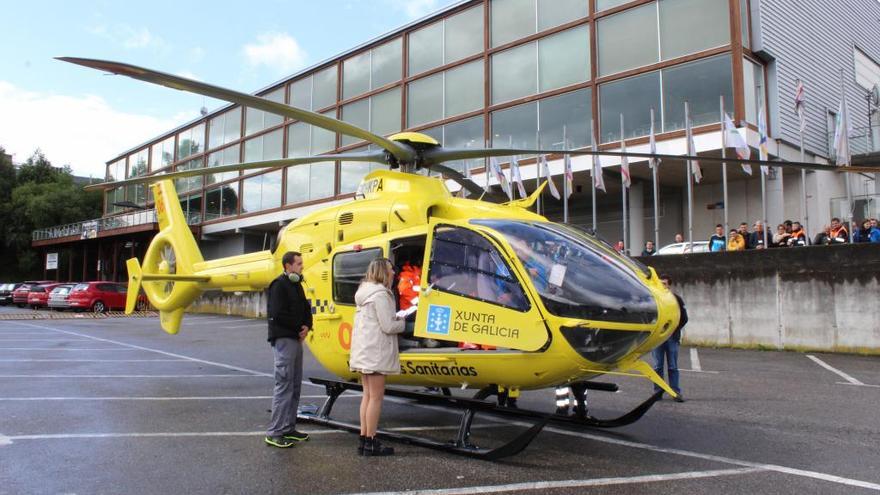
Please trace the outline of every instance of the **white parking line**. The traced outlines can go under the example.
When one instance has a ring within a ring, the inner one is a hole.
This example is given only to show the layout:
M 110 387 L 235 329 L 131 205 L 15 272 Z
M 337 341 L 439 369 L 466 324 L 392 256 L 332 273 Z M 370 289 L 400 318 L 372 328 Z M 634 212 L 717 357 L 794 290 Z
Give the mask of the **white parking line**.
M 227 400 L 263 400 L 272 399 L 274 396 L 201 396 L 179 397 L 149 397 L 127 396 L 105 397 L 12 397 L 0 398 L 0 402 L 25 402 L 48 401 L 196 401 Z M 326 399 L 327 395 L 302 395 L 299 399 L 313 399 L 317 398 Z M 337 398 L 359 398 L 361 394 L 344 394 Z
M 841 382 L 836 382 L 837 384 L 853 386 L 857 386 L 873 388 L 880 388 L 880 385 L 876 385 L 860 383 L 856 384 L 857 383 Z
M 266 322 L 257 322 L 253 323 L 240 325 L 227 325 L 219 328 L 230 329 L 253 328 L 262 327 L 266 327 Z
M 189 360 L 181 359 L 0 359 L 0 363 L 5 362 L 78 362 L 82 363 L 93 362 L 111 362 L 115 363 L 132 362 L 186 362 Z
M 43 348 L 21 347 L 10 348 L 0 347 L 0 351 L 113 351 L 117 352 L 122 351 L 132 351 L 138 349 L 114 348 Z
M 606 478 L 529 482 L 500 485 L 476 486 L 442 489 L 430 489 L 406 491 L 371 492 L 350 495 L 471 495 L 489 493 L 497 493 L 528 490 L 541 490 L 567 488 L 578 488 L 598 486 L 651 483 L 666 481 L 687 480 L 747 474 L 765 471 L 757 468 L 742 468 L 738 469 L 695 471 L 679 473 Z
M 30 326 L 61 333 L 79 336 L 94 340 L 100 342 L 104 342 L 134 349 L 153 352 L 172 357 L 185 359 L 191 361 L 215 366 L 231 370 L 249 373 L 259 376 L 274 377 L 273 374 L 261 372 L 240 367 L 225 364 L 211 361 L 203 360 L 169 352 L 126 343 L 92 336 L 71 331 L 56 329 L 44 326 L 32 324 L 27 324 Z
M 698 352 L 696 348 L 690 348 L 690 353 L 691 367 L 693 371 L 702 371 L 701 364 L 699 359 Z
M 842 371 L 839 370 L 829 365 L 820 359 L 812 355 L 806 355 L 806 357 L 813 361 L 822 367 L 834 373 L 843 378 L 853 385 L 865 385 L 865 384 Z

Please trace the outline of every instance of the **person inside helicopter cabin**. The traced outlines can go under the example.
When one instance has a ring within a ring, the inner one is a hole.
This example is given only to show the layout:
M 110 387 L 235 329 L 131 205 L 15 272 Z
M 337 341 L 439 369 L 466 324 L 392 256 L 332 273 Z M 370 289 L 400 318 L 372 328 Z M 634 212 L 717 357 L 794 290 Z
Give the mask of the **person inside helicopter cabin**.
M 376 436 L 385 388 L 385 376 L 399 374 L 400 367 L 397 335 L 404 331 L 404 321 L 397 318 L 395 314 L 395 303 L 391 289 L 394 278 L 394 269 L 392 263 L 386 258 L 375 258 L 368 266 L 366 275 L 355 294 L 356 312 L 352 331 L 349 364 L 350 370 L 361 374 L 363 393 L 359 411 L 360 417 L 360 434 L 358 448 L 358 453 L 365 456 L 382 456 L 393 455 L 395 449 L 382 445 Z
M 724 229 L 723 225 L 717 224 L 715 228 L 715 233 L 710 237 L 709 242 L 709 252 L 720 252 L 725 250 L 727 245 L 726 239 L 724 235 Z

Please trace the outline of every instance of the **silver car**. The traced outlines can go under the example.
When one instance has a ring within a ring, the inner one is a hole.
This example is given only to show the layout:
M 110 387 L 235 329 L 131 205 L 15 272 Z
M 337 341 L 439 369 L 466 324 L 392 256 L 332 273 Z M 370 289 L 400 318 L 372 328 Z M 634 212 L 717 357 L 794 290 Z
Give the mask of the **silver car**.
M 706 241 L 693 241 L 693 250 L 691 251 L 687 242 L 670 244 L 659 249 L 655 255 L 685 254 L 688 253 L 701 253 L 709 251 L 709 243 Z
M 75 284 L 66 284 L 55 287 L 50 293 L 48 299 L 48 307 L 58 311 L 62 311 L 69 308 L 68 296 Z

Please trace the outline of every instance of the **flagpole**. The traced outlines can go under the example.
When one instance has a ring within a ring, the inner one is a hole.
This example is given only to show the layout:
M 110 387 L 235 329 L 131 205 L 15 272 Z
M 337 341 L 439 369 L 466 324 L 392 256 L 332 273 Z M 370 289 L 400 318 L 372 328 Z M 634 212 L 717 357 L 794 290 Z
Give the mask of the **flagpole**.
M 654 161 L 653 166 L 651 166 L 651 162 L 649 159 L 649 165 L 652 170 L 653 193 L 654 211 L 654 239 L 655 249 L 659 249 L 659 200 L 658 177 L 658 173 L 659 161 Z M 654 109 L 651 107 L 651 139 L 655 140 L 654 131 Z M 651 149 L 650 153 L 656 153 L 656 149 Z
M 622 223 L 624 247 L 624 253 L 631 252 L 628 235 L 628 220 L 627 215 L 628 211 L 627 196 L 627 187 L 625 181 L 626 180 L 623 174 L 623 161 L 625 157 L 621 156 L 621 175 L 622 197 Z M 620 117 L 621 148 L 622 152 L 625 147 L 624 118 L 621 112 Z
M 592 195 L 591 199 L 592 205 L 592 227 L 594 234 L 597 232 L 597 196 L 596 179 L 595 174 L 597 173 L 596 166 L 597 157 L 593 154 L 592 158 L 591 177 L 591 187 Z M 595 128 L 595 122 L 591 120 L 591 127 L 592 151 L 597 151 L 597 145 L 598 141 Z M 598 164 L 601 167 L 601 163 Z M 601 169 L 599 171 L 601 174 Z
M 536 184 L 536 190 L 540 188 L 542 174 L 540 156 L 536 154 L 535 158 Z M 539 194 L 537 198 L 536 207 L 536 211 L 538 215 L 541 215 L 542 209 L 542 198 L 543 194 Z M 540 150 L 541 149 L 540 134 L 540 127 L 538 127 L 536 131 L 536 148 Z
M 805 160 L 804 139 L 804 132 L 806 125 L 806 119 L 804 115 L 804 90 L 802 81 L 799 78 L 796 82 L 795 111 L 798 118 L 799 128 L 800 160 L 803 164 Z M 802 190 L 801 204 L 804 221 L 804 226 L 809 237 L 810 231 L 809 214 L 807 208 L 807 193 L 806 170 L 801 168 Z M 846 230 L 850 230 L 849 225 Z
M 766 181 L 766 176 L 769 172 L 769 167 L 762 165 L 760 168 L 760 178 L 762 205 L 762 221 L 764 224 L 763 234 L 765 247 L 768 246 L 768 237 L 767 204 Z M 766 111 L 762 103 L 759 107 L 758 123 L 759 133 L 759 159 L 766 162 L 769 158 L 766 146 L 767 135 L 766 118 Z
M 569 190 L 569 182 L 566 176 L 564 181 L 563 202 L 563 223 L 568 224 L 569 220 L 569 214 L 568 203 L 570 191 Z M 563 126 L 563 150 L 568 152 L 567 134 L 567 130 L 566 126 Z M 564 159 L 568 155 L 564 155 Z M 564 171 L 564 176 L 566 172 L 568 171 Z
M 729 233 L 729 211 L 728 188 L 727 163 L 722 161 L 723 204 L 724 214 L 723 213 L 724 223 L 724 232 Z M 725 116 L 724 103 L 724 96 L 720 94 L 720 108 L 721 130 L 721 137 L 722 145 L 721 153 L 722 159 L 726 159 L 726 150 L 727 146 L 726 139 L 726 133 L 724 129 Z
M 687 160 L 687 193 L 688 211 L 687 215 L 688 221 L 688 242 L 689 252 L 693 253 L 693 203 L 692 164 L 692 160 Z M 688 131 L 688 144 L 690 141 L 690 123 L 688 102 L 685 100 L 685 124 Z M 686 147 L 689 155 L 691 152 L 689 144 Z
M 844 156 L 845 162 L 844 166 L 850 166 L 850 149 L 848 139 L 849 125 L 848 120 L 849 118 L 845 102 L 844 75 L 843 69 L 840 69 L 841 105 L 845 115 L 841 116 L 842 122 L 842 127 L 841 131 L 844 135 L 843 136 L 847 143 Z M 848 173 L 844 173 L 847 199 L 846 224 L 851 230 L 853 206 L 853 201 L 850 177 Z

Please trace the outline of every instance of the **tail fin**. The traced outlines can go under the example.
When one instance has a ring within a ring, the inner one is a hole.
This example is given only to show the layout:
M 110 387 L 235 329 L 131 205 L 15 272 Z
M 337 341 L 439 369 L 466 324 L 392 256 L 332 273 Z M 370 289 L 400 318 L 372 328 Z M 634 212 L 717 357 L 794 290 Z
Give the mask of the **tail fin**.
M 129 288 L 126 308 L 127 312 L 133 309 L 141 284 L 151 303 L 160 311 L 160 320 L 163 330 L 174 335 L 179 329 L 184 310 L 199 296 L 202 290 L 198 283 L 208 281 L 210 277 L 194 276 L 195 270 L 193 266 L 204 261 L 184 215 L 172 180 L 166 179 L 151 185 L 154 194 L 159 232 L 152 241 L 146 253 L 142 267 L 138 265 L 137 260 L 128 260 L 127 265 L 129 272 Z

